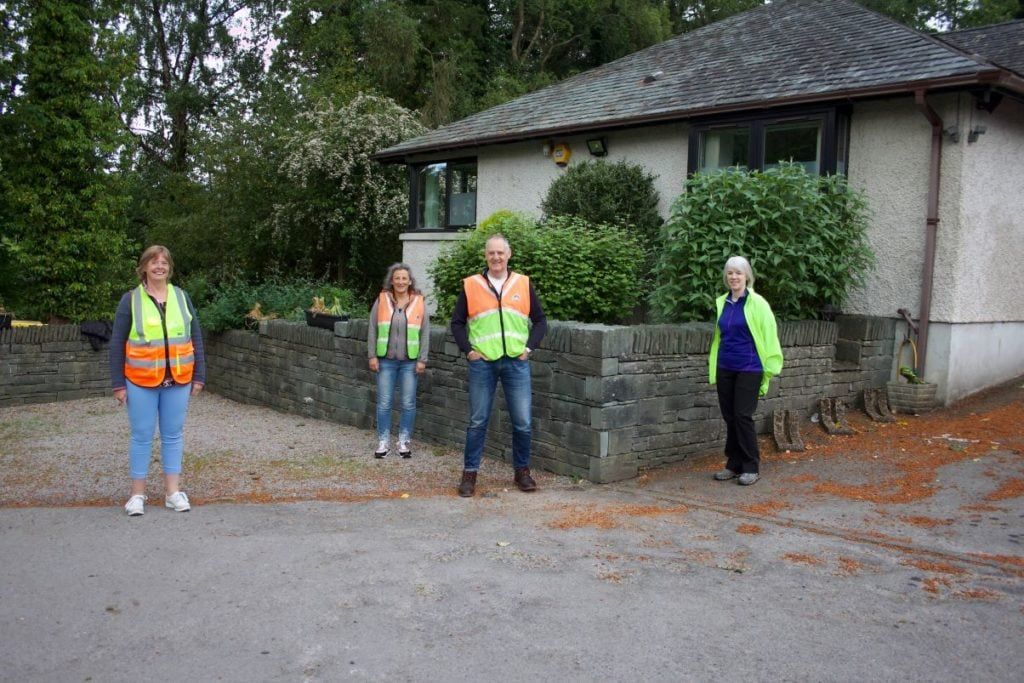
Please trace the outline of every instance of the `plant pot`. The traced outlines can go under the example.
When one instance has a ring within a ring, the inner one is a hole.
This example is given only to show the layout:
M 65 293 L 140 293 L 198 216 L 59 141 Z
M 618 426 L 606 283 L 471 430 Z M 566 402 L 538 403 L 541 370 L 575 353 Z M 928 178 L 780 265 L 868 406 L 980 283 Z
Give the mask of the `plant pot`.
M 915 384 L 898 381 L 887 382 L 887 391 L 890 408 L 896 412 L 917 414 L 933 410 L 937 405 L 936 399 L 937 385 L 932 383 L 925 383 Z
M 336 315 L 305 310 L 307 325 L 327 329 L 333 331 L 335 323 L 349 320 L 348 314 Z

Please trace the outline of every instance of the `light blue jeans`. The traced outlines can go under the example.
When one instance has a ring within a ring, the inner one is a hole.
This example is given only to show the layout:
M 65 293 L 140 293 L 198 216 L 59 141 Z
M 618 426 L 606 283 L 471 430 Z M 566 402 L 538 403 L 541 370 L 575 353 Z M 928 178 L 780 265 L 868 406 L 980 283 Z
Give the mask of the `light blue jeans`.
M 416 394 L 418 377 L 415 372 L 416 361 L 379 358 L 379 368 L 377 374 L 377 397 L 376 416 L 378 439 L 390 439 L 391 415 L 396 385 L 398 385 L 400 414 L 398 440 L 409 441 L 412 437 L 416 414 Z
M 132 479 L 143 479 L 147 478 L 155 428 L 159 422 L 162 466 L 164 474 L 181 474 L 183 453 L 183 429 L 191 391 L 191 384 L 152 388 L 144 388 L 127 382 L 126 404 L 131 433 L 129 449 L 130 473 Z
M 502 385 L 513 429 L 513 464 L 515 468 L 529 467 L 531 444 L 531 421 L 532 393 L 529 361 L 506 357 L 495 361 L 478 360 L 469 362 L 469 388 L 470 422 L 468 427 L 464 455 L 464 469 L 471 472 L 478 471 L 480 464 L 495 393 L 499 378 Z

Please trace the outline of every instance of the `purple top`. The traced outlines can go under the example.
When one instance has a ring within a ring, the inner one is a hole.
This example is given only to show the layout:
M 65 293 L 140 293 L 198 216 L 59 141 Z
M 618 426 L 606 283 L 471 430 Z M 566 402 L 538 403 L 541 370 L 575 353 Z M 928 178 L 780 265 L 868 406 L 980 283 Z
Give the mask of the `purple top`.
M 725 305 L 718 321 L 721 338 L 717 363 L 719 368 L 736 372 L 763 372 L 763 367 L 757 352 L 753 337 L 745 318 L 744 309 L 748 296 L 747 292 L 736 302 L 732 302 L 730 298 L 726 297 Z

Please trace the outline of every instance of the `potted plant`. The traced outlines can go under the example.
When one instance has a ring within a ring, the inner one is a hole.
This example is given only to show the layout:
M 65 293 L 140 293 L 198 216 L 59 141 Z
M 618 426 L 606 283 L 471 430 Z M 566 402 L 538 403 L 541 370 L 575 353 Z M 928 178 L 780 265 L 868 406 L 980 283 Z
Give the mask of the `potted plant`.
M 246 329 L 251 330 L 257 330 L 260 322 L 277 318 L 277 314 L 273 312 L 266 314 L 262 312 L 261 306 L 261 302 L 256 302 L 252 309 L 244 316 L 244 324 Z
M 887 391 L 890 408 L 901 413 L 920 413 L 929 411 L 935 408 L 937 384 L 925 382 L 910 366 L 900 366 L 898 379 L 887 384 Z
M 347 321 L 349 318 L 348 314 L 343 311 L 339 298 L 335 296 L 331 306 L 326 306 L 324 297 L 320 297 L 314 296 L 312 305 L 306 311 L 306 320 L 308 325 L 326 329 L 333 330 L 336 322 Z

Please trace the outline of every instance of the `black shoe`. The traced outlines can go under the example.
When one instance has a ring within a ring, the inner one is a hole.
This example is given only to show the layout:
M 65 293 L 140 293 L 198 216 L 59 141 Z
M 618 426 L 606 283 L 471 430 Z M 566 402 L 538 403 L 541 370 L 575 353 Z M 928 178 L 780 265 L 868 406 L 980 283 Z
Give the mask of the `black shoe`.
M 531 492 L 537 489 L 536 483 L 531 476 L 529 468 L 516 468 L 514 472 L 514 479 L 515 483 L 521 491 L 527 492 Z
M 473 497 L 475 493 L 475 489 L 477 478 L 477 472 L 463 471 L 461 480 L 457 490 L 460 497 Z

